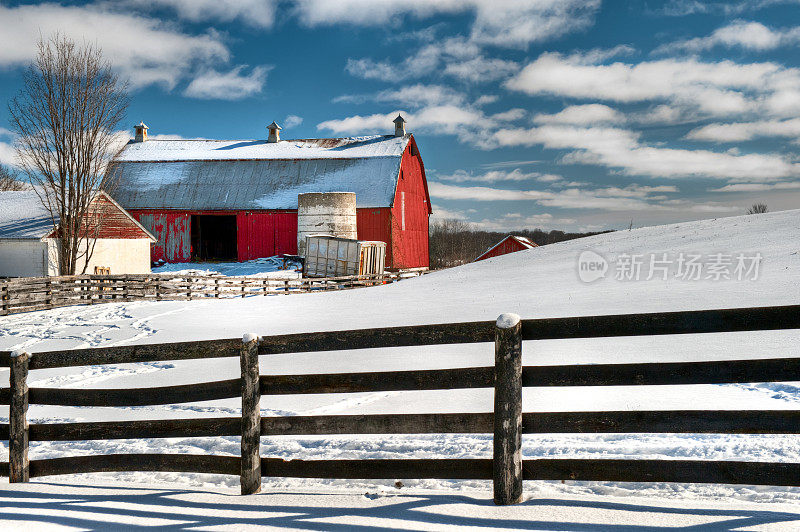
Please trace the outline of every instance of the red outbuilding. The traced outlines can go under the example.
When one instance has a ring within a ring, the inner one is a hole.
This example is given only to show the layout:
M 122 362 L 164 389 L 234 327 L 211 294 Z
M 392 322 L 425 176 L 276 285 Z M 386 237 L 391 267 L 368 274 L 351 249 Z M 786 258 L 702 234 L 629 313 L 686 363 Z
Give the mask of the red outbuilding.
M 154 261 L 185 262 L 196 260 L 248 260 L 276 255 L 297 253 L 298 194 L 312 192 L 353 192 L 356 196 L 357 239 L 382 241 L 387 244 L 386 266 L 393 268 L 428 267 L 428 221 L 431 209 L 423 162 L 413 135 L 405 133 L 404 119 L 395 119 L 395 134 L 340 138 L 279 140 L 278 125 L 272 122 L 268 140 L 147 140 L 147 128 L 143 123 L 136 127 L 136 136 L 117 156 L 110 170 L 114 183 L 114 198 L 157 238 L 152 257 Z
M 508 235 L 499 242 L 475 259 L 475 261 L 478 261 L 507 254 L 537 247 L 539 246 L 522 236 Z

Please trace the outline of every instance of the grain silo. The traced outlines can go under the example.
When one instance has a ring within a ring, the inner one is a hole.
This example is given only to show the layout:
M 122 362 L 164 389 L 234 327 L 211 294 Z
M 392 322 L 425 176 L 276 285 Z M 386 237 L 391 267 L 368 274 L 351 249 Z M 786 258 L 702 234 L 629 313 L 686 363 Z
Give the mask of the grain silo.
M 357 239 L 356 195 L 352 192 L 326 192 L 324 193 L 303 193 L 298 195 L 298 228 L 297 232 L 298 244 L 298 254 L 305 257 L 305 243 L 307 235 L 328 235 L 341 238 Z

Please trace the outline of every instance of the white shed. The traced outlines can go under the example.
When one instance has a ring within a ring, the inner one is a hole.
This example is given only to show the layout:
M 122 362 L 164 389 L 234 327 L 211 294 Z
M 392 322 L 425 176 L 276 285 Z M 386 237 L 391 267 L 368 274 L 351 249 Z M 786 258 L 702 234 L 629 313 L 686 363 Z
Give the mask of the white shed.
M 55 235 L 54 220 L 34 190 L 0 192 L 0 277 L 36 277 L 58 275 L 58 261 L 59 245 Z M 104 192 L 98 192 L 92 200 L 91 210 L 93 218 L 103 220 L 88 232 L 84 246 L 92 246 L 93 252 L 84 273 L 103 273 L 118 274 L 150 272 L 150 247 L 156 240 L 149 232 Z M 83 270 L 83 259 L 79 259 L 78 274 Z

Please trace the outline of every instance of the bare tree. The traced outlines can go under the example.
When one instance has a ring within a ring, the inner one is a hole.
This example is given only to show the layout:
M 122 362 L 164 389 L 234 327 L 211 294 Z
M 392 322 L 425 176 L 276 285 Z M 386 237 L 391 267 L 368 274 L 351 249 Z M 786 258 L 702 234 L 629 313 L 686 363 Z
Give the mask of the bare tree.
M 27 183 L 20 181 L 17 172 L 8 166 L 0 164 L 0 191 L 20 191 L 27 190 L 31 187 Z
M 66 37 L 56 34 L 48 39 L 39 39 L 37 58 L 24 74 L 24 87 L 8 104 L 11 123 L 18 135 L 16 146 L 21 166 L 51 215 L 59 244 L 59 270 L 62 275 L 75 274 L 82 258 L 84 272 L 93 250 L 90 242 L 102 223 L 102 216 L 93 210 L 92 201 L 98 190 L 110 188 L 105 169 L 115 153 L 116 140 L 113 133 L 128 108 L 126 91 L 100 49 L 90 44 L 78 45 Z
M 764 203 L 754 203 L 747 211 L 747 215 L 756 214 L 760 214 L 768 212 L 768 206 Z

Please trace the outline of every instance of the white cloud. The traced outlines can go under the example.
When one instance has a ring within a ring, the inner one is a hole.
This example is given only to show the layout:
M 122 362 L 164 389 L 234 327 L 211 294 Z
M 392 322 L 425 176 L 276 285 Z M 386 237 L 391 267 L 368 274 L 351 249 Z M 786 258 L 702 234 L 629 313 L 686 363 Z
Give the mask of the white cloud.
M 747 141 L 759 137 L 784 137 L 800 139 L 800 118 L 784 120 L 774 120 L 736 123 L 719 123 L 711 124 L 694 129 L 686 135 L 687 139 L 720 142 L 734 142 Z
M 405 106 L 411 108 L 416 108 L 434 105 L 460 105 L 465 103 L 465 95 L 447 86 L 432 84 L 416 84 L 403 86 L 396 89 L 388 89 L 372 94 L 343 95 L 333 99 L 333 103 L 363 103 L 369 101 Z
M 482 148 L 490 148 L 496 145 L 491 132 L 499 127 L 506 126 L 524 116 L 524 111 L 515 109 L 504 112 L 488 115 L 478 109 L 460 105 L 433 105 L 411 112 L 404 110 L 395 110 L 386 114 L 356 115 L 340 119 L 328 120 L 317 124 L 319 130 L 327 129 L 337 134 L 364 134 L 368 132 L 391 130 L 393 119 L 400 113 L 407 121 L 407 131 L 422 131 L 442 135 L 456 135 L 460 141 Z
M 791 190 L 800 189 L 800 182 L 781 182 L 772 184 L 758 183 L 740 183 L 727 185 L 723 187 L 709 190 L 713 192 L 756 192 L 776 190 Z
M 99 5 L 69 6 L 46 3 L 37 5 L 23 5 L 15 7 L 0 6 L 0 18 L 2 22 L 3 46 L 0 46 L 0 66 L 13 66 L 27 64 L 35 58 L 37 52 L 36 45 L 40 35 L 48 36 L 58 31 L 78 42 L 86 40 L 99 46 L 123 78 L 128 78 L 133 89 L 157 83 L 171 89 L 197 65 L 228 61 L 231 54 L 217 33 L 189 35 L 159 21 L 136 15 L 112 12 Z
M 696 14 L 715 14 L 728 16 L 740 14 L 744 12 L 757 10 L 774 5 L 800 3 L 800 0 L 741 0 L 737 1 L 683 0 L 672 0 L 660 11 L 664 14 L 671 16 L 684 16 Z
M 293 128 L 298 126 L 303 123 L 303 118 L 299 116 L 295 115 L 289 115 L 284 119 L 283 124 L 283 128 Z
M 488 231 L 505 232 L 535 228 L 549 228 L 557 225 L 562 226 L 566 224 L 573 224 L 577 220 L 568 218 L 556 218 L 551 214 L 547 213 L 533 214 L 528 215 L 516 213 L 506 213 L 497 218 L 488 218 L 473 223 L 477 228 Z
M 619 112 L 605 105 L 599 104 L 588 104 L 584 105 L 575 105 L 567 107 L 555 114 L 537 114 L 533 119 L 534 123 L 545 124 L 551 123 L 556 124 L 590 125 L 604 123 L 618 123 L 624 121 L 624 116 Z
M 448 200 L 495 201 L 533 201 L 542 206 L 573 209 L 591 209 L 607 211 L 627 211 L 668 210 L 687 207 L 687 203 L 670 199 L 662 194 L 678 192 L 677 188 L 670 186 L 649 187 L 634 184 L 624 188 L 610 187 L 597 189 L 571 188 L 557 191 L 547 190 L 513 190 L 479 186 L 466 187 L 435 182 L 429 182 L 429 190 L 431 197 Z M 663 195 L 653 196 L 655 192 Z
M 394 22 L 399 23 L 399 18 L 408 15 L 421 19 L 437 15 L 453 15 L 473 13 L 475 17 L 471 32 L 471 39 L 478 43 L 500 46 L 523 47 L 533 42 L 539 42 L 585 28 L 593 23 L 594 16 L 600 4 L 599 0 L 449 0 L 382 0 L 296 0 L 296 8 L 302 22 L 310 26 L 344 23 L 365 26 L 390 25 Z
M 351 75 L 365 79 L 372 79 L 390 82 L 396 82 L 430 76 L 437 73 L 472 82 L 486 82 L 504 78 L 517 71 L 519 67 L 514 61 L 485 57 L 478 45 L 462 37 L 450 37 L 441 41 L 423 46 L 417 52 L 400 62 L 392 60 L 377 61 L 370 58 L 348 59 L 345 68 Z
M 477 182 L 492 183 L 502 181 L 525 181 L 534 180 L 542 182 L 554 182 L 564 180 L 561 176 L 550 174 L 544 174 L 537 172 L 523 172 L 518 168 L 510 171 L 498 170 L 493 170 L 478 174 L 464 170 L 457 170 L 451 174 L 437 174 L 436 178 L 441 181 L 458 182 Z
M 0 164 L 12 166 L 17 166 L 18 161 L 15 149 L 13 145 L 14 139 L 16 135 L 13 131 L 0 127 Z
M 249 74 L 242 74 L 244 66 L 240 65 L 227 72 L 219 72 L 215 70 L 209 70 L 195 77 L 183 92 L 185 96 L 202 99 L 214 99 L 233 100 L 245 98 L 261 92 L 266 81 L 267 74 L 271 67 L 265 66 L 254 67 Z
M 774 49 L 783 46 L 790 46 L 800 42 L 800 27 L 791 28 L 780 30 L 771 29 L 760 23 L 737 20 L 716 30 L 706 37 L 700 37 L 674 42 L 659 47 L 653 52 L 657 53 L 681 51 L 696 52 L 709 50 L 715 47 L 737 47 L 753 51 L 762 51 Z
M 775 154 L 747 154 L 723 153 L 705 150 L 692 150 L 655 147 L 641 144 L 638 133 L 624 129 L 605 127 L 593 127 L 583 128 L 554 125 L 545 125 L 537 128 L 523 129 L 500 129 L 494 135 L 500 146 L 519 146 L 542 145 L 547 148 L 573 150 L 562 158 L 566 163 L 593 164 L 622 169 L 626 174 L 674 178 L 695 176 L 730 180 L 769 181 L 800 175 L 800 165 Z
M 469 217 L 464 211 L 458 210 L 454 210 L 448 209 L 436 204 L 432 204 L 431 208 L 432 210 L 431 221 L 450 219 L 465 220 Z
M 800 69 L 787 68 L 772 62 L 741 64 L 726 60 L 715 62 L 703 62 L 696 59 L 668 59 L 631 64 L 625 63 L 599 64 L 583 55 L 564 56 L 556 53 L 545 53 L 523 68 L 521 72 L 505 83 L 508 88 L 531 95 L 543 95 L 628 103 L 665 100 L 678 107 L 711 115 L 727 115 L 739 113 L 756 112 L 780 115 L 790 115 L 800 110 L 800 93 L 797 88 L 800 84 Z
M 499 100 L 499 98 L 497 95 L 483 94 L 476 99 L 473 105 L 476 107 L 479 107 L 493 103 Z
M 450 200 L 496 201 L 515 201 L 538 200 L 552 196 L 551 192 L 538 191 L 534 190 L 512 190 L 478 186 L 464 187 L 453 185 L 449 185 L 431 181 L 428 184 L 430 196 L 436 198 Z
M 519 70 L 519 65 L 512 61 L 494 58 L 488 58 L 480 55 L 471 59 L 460 62 L 451 62 L 447 64 L 444 70 L 444 74 L 463 80 L 475 83 L 482 82 L 492 81 L 506 78 Z
M 265 28 L 270 28 L 274 24 L 276 0 L 129 0 L 119 3 L 141 9 L 162 8 L 169 8 L 175 11 L 179 17 L 194 22 L 230 22 L 236 20 L 248 25 Z

